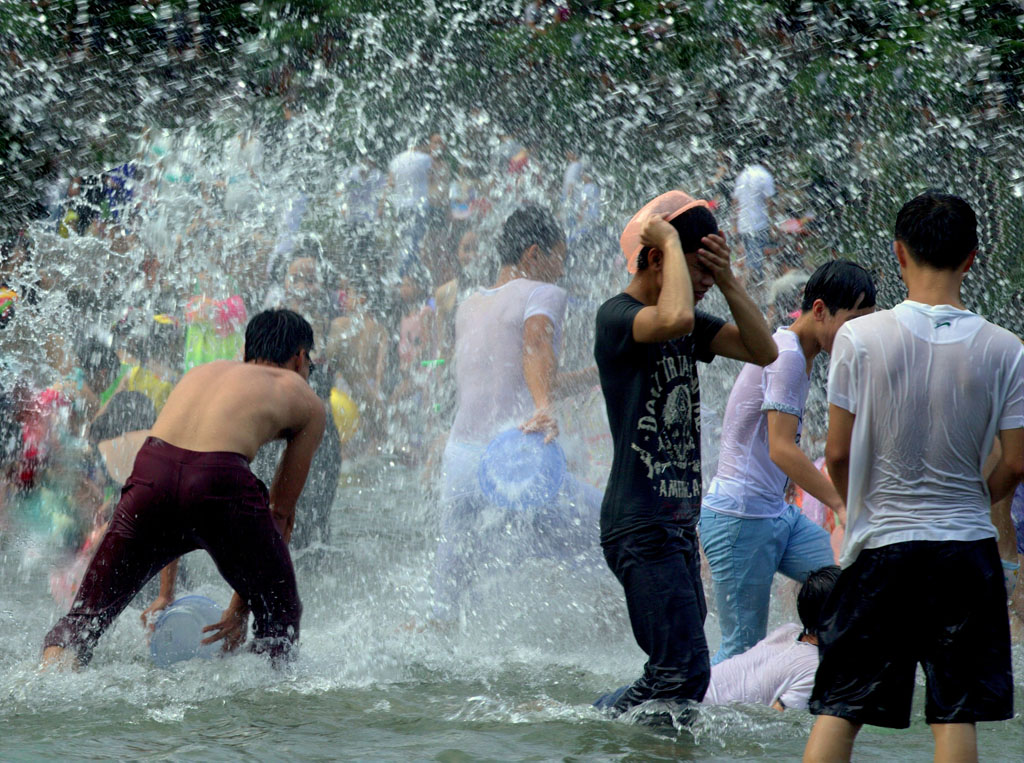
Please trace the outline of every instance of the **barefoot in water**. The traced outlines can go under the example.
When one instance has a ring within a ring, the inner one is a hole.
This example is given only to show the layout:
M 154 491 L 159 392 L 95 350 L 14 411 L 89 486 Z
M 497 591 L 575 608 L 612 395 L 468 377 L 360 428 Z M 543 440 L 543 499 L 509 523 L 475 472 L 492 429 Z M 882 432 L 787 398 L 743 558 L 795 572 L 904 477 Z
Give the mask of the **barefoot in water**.
M 69 652 L 62 647 L 56 646 L 51 646 L 44 650 L 40 666 L 40 670 L 53 670 L 62 671 L 73 670 L 77 671 L 81 666 L 73 654 Z

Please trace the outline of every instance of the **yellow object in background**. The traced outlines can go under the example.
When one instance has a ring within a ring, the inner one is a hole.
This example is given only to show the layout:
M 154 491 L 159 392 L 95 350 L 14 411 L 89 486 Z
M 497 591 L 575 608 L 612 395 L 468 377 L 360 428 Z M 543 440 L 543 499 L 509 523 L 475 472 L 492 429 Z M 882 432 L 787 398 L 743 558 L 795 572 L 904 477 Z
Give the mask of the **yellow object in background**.
M 360 418 L 358 407 L 349 395 L 335 387 L 330 392 L 330 405 L 334 422 L 339 434 L 340 441 L 344 443 L 353 436 L 358 429 Z
M 174 387 L 173 383 L 163 380 L 151 371 L 135 365 L 128 374 L 124 389 L 143 393 L 153 402 L 155 410 L 159 413 Z

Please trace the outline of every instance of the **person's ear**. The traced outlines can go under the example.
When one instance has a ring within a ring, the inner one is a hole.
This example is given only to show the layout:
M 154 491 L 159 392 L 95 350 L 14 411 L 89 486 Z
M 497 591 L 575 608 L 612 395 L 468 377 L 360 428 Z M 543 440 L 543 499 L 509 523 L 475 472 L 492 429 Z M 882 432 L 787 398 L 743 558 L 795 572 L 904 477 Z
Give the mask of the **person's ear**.
M 966 275 L 974 263 L 978 252 L 977 247 L 971 251 L 964 263 L 962 267 L 962 274 Z
M 651 248 L 648 254 L 648 267 L 653 270 L 657 271 L 662 269 L 664 256 L 661 250 Z
M 822 299 L 819 298 L 814 301 L 812 305 L 812 315 L 816 321 L 821 322 L 825 320 L 829 313 L 827 306 Z
M 909 255 L 905 244 L 899 240 L 895 240 L 892 245 L 894 254 L 895 254 L 901 268 L 906 268 Z
M 540 256 L 540 247 L 537 243 L 533 244 L 525 251 L 520 259 L 520 263 L 532 266 Z

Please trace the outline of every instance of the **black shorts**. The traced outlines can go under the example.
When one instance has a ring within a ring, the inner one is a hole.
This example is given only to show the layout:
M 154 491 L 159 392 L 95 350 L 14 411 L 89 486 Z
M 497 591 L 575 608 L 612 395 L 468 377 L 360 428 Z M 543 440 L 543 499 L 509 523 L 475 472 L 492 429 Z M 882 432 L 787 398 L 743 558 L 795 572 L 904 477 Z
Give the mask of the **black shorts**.
M 917 664 L 922 664 L 927 682 L 925 716 L 928 723 L 969 723 L 1010 719 L 1013 715 L 1013 690 L 1008 613 L 1002 570 L 994 539 L 976 541 L 912 541 L 861 551 L 854 563 L 842 572 L 824 608 L 821 634 L 821 658 L 809 707 L 813 714 L 838 716 L 855 723 L 897 728 L 908 728 Z

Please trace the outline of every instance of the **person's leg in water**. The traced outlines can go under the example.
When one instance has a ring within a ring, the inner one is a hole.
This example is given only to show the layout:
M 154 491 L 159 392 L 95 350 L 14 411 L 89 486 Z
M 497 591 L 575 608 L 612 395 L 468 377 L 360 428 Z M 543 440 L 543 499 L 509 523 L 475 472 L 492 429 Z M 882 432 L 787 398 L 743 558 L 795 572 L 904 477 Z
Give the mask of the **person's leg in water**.
M 851 760 L 855 739 L 861 728 L 861 724 L 857 724 L 836 716 L 820 715 L 816 719 L 805 748 L 803 759 L 803 763 L 833 763 Z
M 976 725 L 972 723 L 951 723 L 949 724 L 930 724 L 935 743 L 934 762 L 939 763 L 976 763 L 978 759 Z
M 434 569 L 432 575 L 433 601 L 432 616 L 436 621 L 447 625 L 457 623 L 463 613 L 464 597 L 478 579 L 476 565 L 484 561 L 473 552 L 478 551 L 481 542 L 476 533 L 477 508 L 472 496 L 462 496 L 446 503 L 441 523 L 441 537 L 435 557 Z
M 215 472 L 199 468 L 190 475 L 189 490 L 205 498 L 185 507 L 200 544 L 210 554 L 220 573 L 252 610 L 254 622 L 252 652 L 268 654 L 274 660 L 293 658 L 299 637 L 302 610 L 294 570 L 288 548 L 270 514 L 268 490 L 249 470 L 241 455 L 236 463 L 219 463 Z M 231 484 L 231 493 L 224 495 L 224 483 Z M 230 458 L 233 454 L 218 454 Z
M 753 646 L 766 635 L 772 581 L 783 551 L 776 539 L 775 520 L 734 517 L 704 508 L 700 522 L 700 540 L 711 569 L 714 595 L 722 637 L 720 646 L 712 661 L 712 665 L 744 652 Z
M 701 702 L 710 680 L 710 666 L 703 626 L 707 610 L 699 575 L 699 562 L 696 537 L 693 531 L 674 527 L 652 526 L 631 533 L 605 545 L 605 558 L 623 586 L 632 628 L 638 644 L 649 657 L 643 673 L 614 703 L 611 710 L 618 715 L 648 700 L 661 700 L 676 703 Z
M 94 647 L 101 636 L 147 581 L 166 565 L 183 554 L 196 549 L 198 545 L 180 522 L 176 504 L 167 499 L 164 482 L 172 482 L 177 478 L 172 465 L 151 457 L 143 450 L 136 462 L 136 471 L 126 484 L 107 531 L 86 571 L 70 611 L 55 624 L 44 639 L 44 664 L 65 663 L 68 658 L 66 650 L 74 652 L 74 666 L 84 666 L 91 660 Z

